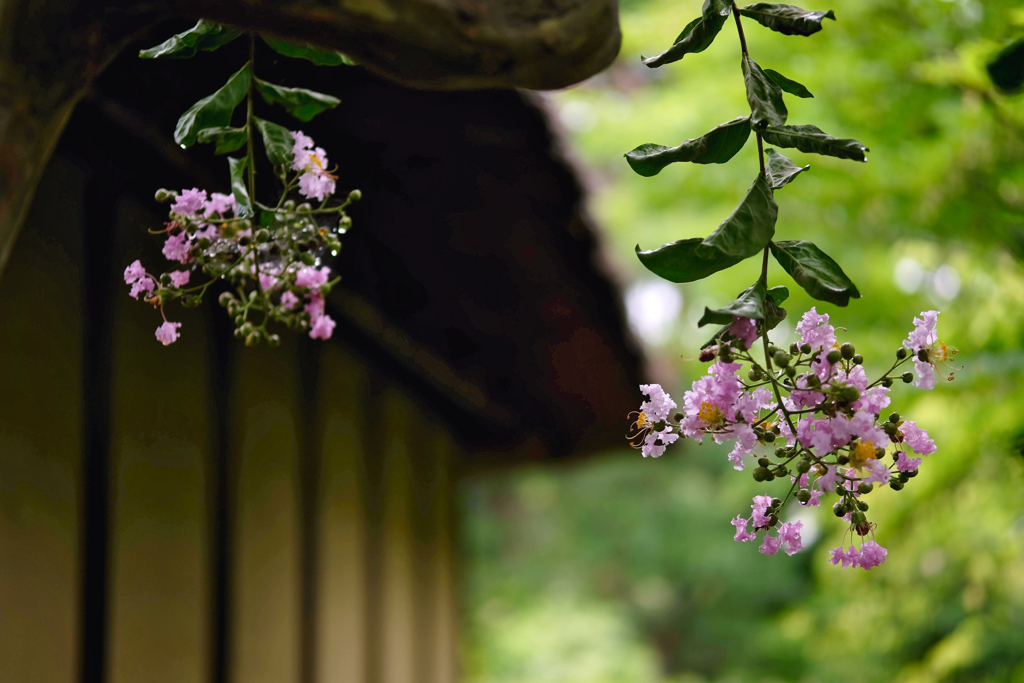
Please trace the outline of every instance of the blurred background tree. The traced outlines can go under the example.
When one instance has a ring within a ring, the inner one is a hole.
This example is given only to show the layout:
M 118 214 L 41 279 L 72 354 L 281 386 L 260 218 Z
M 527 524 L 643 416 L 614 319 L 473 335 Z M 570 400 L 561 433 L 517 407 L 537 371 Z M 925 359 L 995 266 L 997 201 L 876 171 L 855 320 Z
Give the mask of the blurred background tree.
M 894 387 L 893 408 L 912 412 L 940 446 L 903 493 L 881 492 L 872 509 L 880 543 L 891 551 L 887 563 L 871 572 L 833 568 L 825 557 L 844 532 L 826 508 L 803 513 L 808 551 L 792 557 L 766 557 L 732 539 L 730 521 L 762 487 L 731 468 L 720 448 L 685 443 L 656 461 L 625 449 L 578 465 L 475 478 L 464 488 L 465 673 L 473 682 L 736 681 L 938 681 L 971 680 L 1024 681 L 1024 243 L 1024 97 L 999 94 L 984 68 L 1006 45 L 1024 35 L 1024 7 L 1008 0 L 838 0 L 805 7 L 835 10 L 838 20 L 811 38 L 787 38 L 746 21 L 748 41 L 759 62 L 805 84 L 818 98 L 789 101 L 791 124 L 814 122 L 835 136 L 856 138 L 872 148 L 867 166 L 791 151 L 795 163 L 812 165 L 798 192 L 780 193 L 779 239 L 810 239 L 837 258 L 865 295 L 844 310 L 812 301 L 796 286 L 779 342 L 789 344 L 798 314 L 817 303 L 878 372 L 911 328 L 913 315 L 939 308 L 940 337 L 959 348 L 965 369 L 954 382 L 927 394 Z M 652 179 L 633 175 L 621 155 L 643 142 L 674 144 L 748 111 L 739 74 L 739 48 L 734 31 L 725 31 L 706 52 L 659 71 L 641 66 L 639 55 L 659 52 L 701 8 L 698 0 L 624 0 L 621 9 L 625 43 L 613 67 L 582 85 L 551 98 L 590 178 L 593 210 L 606 230 L 607 251 L 621 270 L 630 322 L 652 356 L 651 375 L 679 393 L 705 370 L 695 351 L 708 335 L 695 327 L 704 306 L 724 304 L 757 277 L 758 259 L 694 284 L 676 286 L 652 277 L 632 255 L 635 243 L 648 250 L 675 239 L 705 235 L 736 205 L 757 169 L 755 145 L 748 144 L 735 162 L 722 166 L 674 165 Z M 770 282 L 791 284 L 773 262 Z

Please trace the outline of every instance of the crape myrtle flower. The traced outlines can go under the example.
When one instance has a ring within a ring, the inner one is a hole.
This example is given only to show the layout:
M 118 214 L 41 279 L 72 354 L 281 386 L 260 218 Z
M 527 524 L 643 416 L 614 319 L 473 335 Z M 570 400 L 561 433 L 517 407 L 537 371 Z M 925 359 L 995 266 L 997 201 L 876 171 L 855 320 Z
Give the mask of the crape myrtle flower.
M 956 351 L 936 338 L 937 311 L 922 312 L 891 368 L 872 382 L 865 368 L 863 358 L 850 343 L 840 343 L 828 315 L 811 308 L 796 325 L 800 340 L 785 350 L 763 340 L 768 359 L 752 350 L 762 332 L 757 320 L 736 317 L 701 354 L 701 361 L 711 363 L 706 374 L 695 381 L 683 396 L 681 409 L 659 384 L 646 384 L 639 387 L 646 398 L 631 418 L 630 444 L 646 457 L 658 457 L 681 438 L 731 445 L 728 458 L 737 470 L 743 470 L 748 457 L 757 462 L 752 478 L 761 483 L 784 477 L 790 486 L 776 498 L 766 494 L 753 497 L 749 518 L 738 515 L 731 520 L 736 542 L 760 540 L 759 551 L 764 555 L 793 554 L 803 549 L 801 521 L 783 519 L 783 509 L 792 500 L 805 507 L 821 507 L 822 498 L 834 496 L 831 511 L 847 525 L 843 543 L 829 552 L 832 565 L 870 569 L 884 563 L 888 551 L 875 541 L 876 525 L 868 520 L 868 495 L 884 486 L 899 491 L 917 475 L 922 459 L 936 451 L 935 443 L 924 429 L 894 411 L 885 414 L 892 400 L 891 388 L 898 378 L 909 384 L 915 375 L 901 370 L 903 365 L 917 364 L 917 387 L 927 389 L 934 385 L 935 370 Z M 845 535 L 863 541 L 846 545 Z

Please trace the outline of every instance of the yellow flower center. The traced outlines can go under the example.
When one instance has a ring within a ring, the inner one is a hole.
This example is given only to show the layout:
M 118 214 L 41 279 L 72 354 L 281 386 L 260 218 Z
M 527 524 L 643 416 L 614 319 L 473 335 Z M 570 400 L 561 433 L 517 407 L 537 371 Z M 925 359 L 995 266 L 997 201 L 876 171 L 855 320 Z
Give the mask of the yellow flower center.
M 647 424 L 647 420 L 646 416 L 644 412 L 640 412 L 636 421 L 635 425 L 637 429 L 641 429 Z
M 713 404 L 709 402 L 703 402 L 700 407 L 698 414 L 699 419 L 710 427 L 713 427 L 720 424 L 724 421 L 725 415 L 723 411 Z
M 861 442 L 851 449 L 849 456 L 851 465 L 859 469 L 864 467 L 870 459 L 877 459 L 876 449 L 873 443 L 869 442 Z

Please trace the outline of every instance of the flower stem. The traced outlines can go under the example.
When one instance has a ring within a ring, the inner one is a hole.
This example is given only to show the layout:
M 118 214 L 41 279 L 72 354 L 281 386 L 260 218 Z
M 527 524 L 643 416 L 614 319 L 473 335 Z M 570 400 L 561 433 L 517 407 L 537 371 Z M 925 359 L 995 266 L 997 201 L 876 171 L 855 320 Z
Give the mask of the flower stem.
M 250 74 L 250 81 L 247 96 L 247 113 L 246 117 L 247 155 L 249 159 L 248 170 L 248 191 L 251 203 L 256 201 L 255 192 L 255 163 L 252 124 L 253 114 L 253 82 L 255 78 L 254 66 L 255 50 L 255 38 L 254 33 L 249 32 L 250 46 L 250 56 L 249 60 Z

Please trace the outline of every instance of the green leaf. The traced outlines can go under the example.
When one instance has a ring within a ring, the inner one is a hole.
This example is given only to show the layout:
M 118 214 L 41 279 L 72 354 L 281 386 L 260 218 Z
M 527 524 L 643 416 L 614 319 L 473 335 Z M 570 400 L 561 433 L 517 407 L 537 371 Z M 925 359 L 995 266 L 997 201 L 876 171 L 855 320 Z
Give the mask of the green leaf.
M 826 18 L 836 20 L 833 11 L 809 11 L 787 4 L 778 4 L 759 2 L 739 9 L 741 15 L 754 19 L 764 26 L 786 35 L 793 35 L 810 36 L 822 29 L 822 21 Z
M 728 325 L 732 323 L 734 316 L 754 319 L 759 321 L 765 319 L 764 304 L 767 295 L 766 284 L 763 279 L 759 279 L 755 284 L 745 290 L 729 305 L 721 309 L 710 309 L 705 306 L 705 311 L 698 323 L 698 327 L 710 324 Z
M 264 211 L 266 210 L 260 212 L 259 219 L 259 225 L 262 227 L 268 227 L 274 224 L 276 220 L 276 214 L 272 211 Z
M 785 92 L 801 98 L 813 98 L 813 94 L 803 85 L 784 76 L 775 70 L 769 69 L 763 69 L 764 73 L 773 81 Z
M 815 299 L 833 303 L 839 306 L 847 306 L 850 298 L 860 298 L 860 294 L 856 287 L 834 260 L 809 241 L 782 241 L 771 244 L 772 253 L 785 270 Z
M 291 88 L 277 85 L 255 78 L 254 82 L 258 92 L 269 105 L 278 104 L 284 107 L 289 114 L 301 121 L 308 122 L 318 114 L 339 104 L 340 100 L 334 97 L 321 93 L 299 88 Z
M 139 57 L 153 59 L 162 57 L 183 59 L 193 57 L 199 51 L 212 51 L 232 41 L 240 36 L 241 32 L 231 29 L 201 19 L 194 27 L 182 33 L 176 35 L 157 46 L 139 52 Z
M 779 285 L 768 290 L 767 295 L 769 299 L 777 305 L 780 306 L 789 298 L 790 293 L 787 287 Z
M 247 187 L 246 172 L 248 165 L 251 161 L 249 155 L 239 158 L 233 157 L 229 158 L 230 175 L 232 192 L 236 201 L 235 215 L 239 218 L 246 218 L 251 216 L 253 212 Z
M 730 216 L 704 241 L 698 250 L 715 250 L 727 256 L 744 259 L 762 251 L 774 235 L 778 209 L 773 197 L 773 192 L 766 179 L 759 175 L 748 191 L 744 198 Z
M 675 162 L 689 162 L 703 164 L 724 163 L 731 159 L 744 145 L 749 137 L 750 129 L 749 117 L 740 117 L 718 126 L 699 138 L 687 140 L 676 147 L 668 147 L 649 143 L 641 145 L 625 155 L 630 167 L 641 176 L 649 177 L 657 174 L 668 165 Z
M 653 250 L 643 251 L 637 245 L 636 253 L 643 265 L 657 275 L 667 280 L 679 283 L 696 281 L 727 268 L 764 249 L 773 235 L 777 212 L 771 189 L 764 178 L 759 176 L 742 201 L 729 217 L 707 239 L 691 238 L 677 241 Z
M 306 42 L 295 42 L 283 40 L 260 34 L 263 41 L 276 52 L 287 57 L 305 59 L 316 65 L 321 66 L 356 65 L 356 62 L 346 55 L 338 51 L 318 47 Z
M 237 128 L 223 126 L 219 127 L 207 128 L 198 131 L 196 137 L 196 142 L 201 143 L 216 143 L 215 154 L 224 154 L 233 152 L 239 149 L 246 144 L 247 138 L 247 133 L 245 128 Z
M 767 326 L 767 330 L 772 330 L 786 318 L 788 313 L 786 309 L 780 307 L 777 302 L 773 301 L 769 291 L 769 297 L 765 302 L 765 318 L 764 322 Z
M 809 170 L 810 165 L 800 167 L 796 165 L 788 158 L 780 154 L 774 148 L 768 148 L 765 150 L 766 156 L 766 170 L 772 185 L 773 190 L 777 190 L 793 181 L 800 173 Z
M 746 88 L 747 99 L 751 109 L 751 124 L 755 130 L 763 131 L 767 126 L 784 126 L 788 115 L 780 87 L 770 78 L 766 74 L 757 63 L 744 54 L 742 60 L 742 67 Z
M 727 0 L 705 0 L 701 18 L 691 21 L 676 40 L 672 47 L 660 54 L 650 58 L 642 57 L 642 63 L 651 68 L 656 68 L 680 60 L 687 54 L 702 52 L 710 46 L 726 22 L 731 11 L 731 2 Z
M 773 126 L 764 131 L 763 136 L 765 141 L 776 146 L 786 148 L 795 148 L 803 152 L 812 153 L 857 161 L 866 162 L 865 152 L 870 150 L 854 139 L 839 139 L 826 134 L 814 125 L 792 125 L 790 126 Z
M 225 85 L 213 94 L 198 101 L 183 114 L 177 123 L 174 135 L 175 142 L 184 147 L 188 147 L 195 143 L 199 131 L 209 128 L 224 127 L 228 126 L 233 112 L 246 96 L 250 83 L 250 68 L 248 63 L 229 79 Z
M 987 71 L 994 84 L 1005 93 L 1013 93 L 1021 89 L 1024 84 L 1024 39 L 1020 39 L 1003 49 L 987 66 Z
M 290 132 L 284 127 L 274 123 L 254 116 L 253 120 L 261 134 L 268 157 L 272 164 L 290 166 L 293 159 L 292 150 L 294 146 L 294 140 Z

